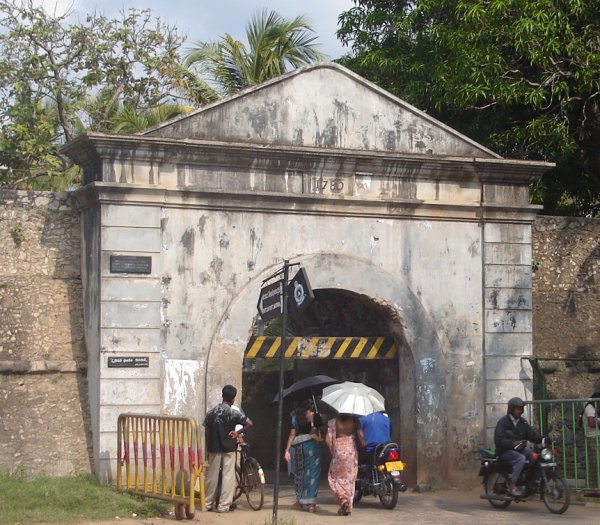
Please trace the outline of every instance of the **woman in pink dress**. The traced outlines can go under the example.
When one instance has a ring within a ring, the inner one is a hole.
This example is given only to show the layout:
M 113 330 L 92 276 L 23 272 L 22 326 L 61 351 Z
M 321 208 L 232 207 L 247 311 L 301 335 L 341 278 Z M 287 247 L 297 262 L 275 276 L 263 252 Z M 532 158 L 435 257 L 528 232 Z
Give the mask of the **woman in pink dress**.
M 337 418 L 329 420 L 326 441 L 332 457 L 328 474 L 328 482 L 337 502 L 340 506 L 338 515 L 348 516 L 352 511 L 355 484 L 358 468 L 358 447 L 364 446 L 364 438 L 357 417 L 347 414 L 338 414 Z

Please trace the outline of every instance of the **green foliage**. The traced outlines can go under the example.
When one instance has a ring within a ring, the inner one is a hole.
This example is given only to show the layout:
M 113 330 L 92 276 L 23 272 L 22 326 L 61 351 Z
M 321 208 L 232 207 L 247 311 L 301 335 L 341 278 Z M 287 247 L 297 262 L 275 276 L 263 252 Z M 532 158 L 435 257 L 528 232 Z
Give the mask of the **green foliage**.
M 116 515 L 122 518 L 131 518 L 134 514 L 141 518 L 164 515 L 171 505 L 161 501 L 150 499 L 146 500 L 117 492 L 112 487 L 100 486 L 94 478 L 82 476 L 62 478 L 29 478 L 0 474 L 0 525 L 13 525 L 43 523 L 76 523 L 85 520 L 100 520 L 115 519 Z
M 88 15 L 83 23 L 67 24 L 68 14 L 54 17 L 35 5 L 32 0 L 0 0 L 0 118 L 3 124 L 0 133 L 0 187 L 44 189 L 61 189 L 78 183 L 79 174 L 59 152 L 60 146 L 85 130 L 106 131 L 113 129 L 112 117 L 124 108 L 154 108 L 173 95 L 175 88 L 172 73 L 180 66 L 178 53 L 183 40 L 174 28 L 152 19 L 150 11 L 132 9 L 122 13 L 122 18 L 112 20 L 97 14 Z
M 191 69 L 182 64 L 178 53 L 183 42 L 176 29 L 152 18 L 149 10 L 128 9 L 117 19 L 110 19 L 98 14 L 87 15 L 84 22 L 67 24 L 68 13 L 61 16 L 51 15 L 31 0 L 0 0 L 0 122 L 0 187 L 46 190 L 70 189 L 80 184 L 81 171 L 59 152 L 62 144 L 87 131 L 135 133 L 190 110 L 190 106 L 180 106 L 177 102 L 182 99 L 196 105 L 218 100 L 223 93 L 228 94 L 284 73 L 288 67 L 298 67 L 323 57 L 314 47 L 315 37 L 303 16 L 288 20 L 273 12 L 255 15 L 247 28 L 249 48 L 229 35 L 214 44 L 201 43 L 187 56 Z M 199 69 L 207 78 L 196 74 Z
M 294 517 L 288 518 L 284 518 L 278 517 L 276 522 L 275 525 L 296 525 L 296 521 Z M 263 525 L 273 525 L 273 521 L 270 519 L 266 519 L 263 523 Z
M 138 110 L 132 107 L 125 107 L 111 117 L 111 131 L 118 133 L 138 133 L 157 125 L 167 120 L 181 115 L 192 110 L 190 106 L 183 106 L 175 104 L 163 104 L 155 107 Z
M 543 201 L 547 213 L 600 214 L 600 82 L 600 12 L 596 0 L 440 0 L 400 1 L 355 0 L 355 7 L 340 15 L 341 26 L 338 35 L 343 42 L 352 43 L 353 53 L 342 60 L 347 66 L 509 158 L 556 161 L 557 167 L 545 176 L 535 195 Z
M 245 28 L 248 46 L 227 33 L 217 42 L 199 42 L 187 53 L 185 64 L 198 71 L 201 78 L 206 78 L 206 85 L 214 85 L 215 89 L 212 96 L 227 95 L 232 94 L 246 87 L 258 84 L 285 73 L 289 67 L 297 68 L 323 58 L 322 54 L 315 49 L 316 36 L 305 18 L 300 16 L 287 20 L 274 11 L 264 10 L 255 14 Z
M 21 245 L 25 237 L 22 229 L 20 225 L 16 226 L 11 227 L 9 231 L 14 243 L 17 248 Z

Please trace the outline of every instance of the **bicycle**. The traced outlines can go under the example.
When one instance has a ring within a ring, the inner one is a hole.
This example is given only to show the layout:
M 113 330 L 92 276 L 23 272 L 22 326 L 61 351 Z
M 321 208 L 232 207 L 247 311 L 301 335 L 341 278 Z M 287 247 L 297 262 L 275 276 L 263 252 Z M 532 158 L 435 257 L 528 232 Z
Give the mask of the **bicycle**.
M 240 442 L 236 453 L 239 458 L 239 464 L 236 460 L 236 489 L 234 493 L 234 502 L 244 494 L 245 494 L 249 505 L 253 510 L 258 511 L 263 507 L 264 501 L 264 494 L 265 478 L 263 470 L 259 463 L 255 458 L 248 456 L 248 450 L 249 444 L 244 442 Z

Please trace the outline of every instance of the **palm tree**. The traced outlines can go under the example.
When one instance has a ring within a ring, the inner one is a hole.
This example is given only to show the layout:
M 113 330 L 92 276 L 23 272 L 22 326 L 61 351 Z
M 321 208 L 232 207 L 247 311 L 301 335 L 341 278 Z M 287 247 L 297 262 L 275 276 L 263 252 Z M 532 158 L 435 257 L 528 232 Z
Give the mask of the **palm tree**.
M 324 55 L 315 49 L 317 37 L 304 16 L 298 16 L 292 19 L 286 19 L 274 11 L 264 10 L 254 15 L 246 27 L 246 33 L 248 48 L 240 41 L 228 34 L 222 37 L 220 41 L 211 43 L 203 42 L 197 43 L 186 56 L 185 63 L 187 67 L 195 67 L 208 82 L 215 86 L 215 90 L 224 95 L 232 94 L 246 87 L 264 82 L 288 71 L 288 67 L 292 69 L 323 59 Z
M 138 108 L 127 106 L 112 116 L 110 132 L 128 134 L 141 132 L 180 115 L 190 112 L 194 109 L 189 106 L 183 106 L 175 104 L 164 103 L 164 104 L 149 108 Z

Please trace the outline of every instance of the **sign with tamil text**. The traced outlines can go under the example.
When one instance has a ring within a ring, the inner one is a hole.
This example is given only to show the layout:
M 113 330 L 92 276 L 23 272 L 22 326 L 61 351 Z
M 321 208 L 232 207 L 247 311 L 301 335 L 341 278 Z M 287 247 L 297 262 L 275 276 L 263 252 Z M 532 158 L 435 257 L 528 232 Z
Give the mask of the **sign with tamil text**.
M 275 318 L 283 313 L 283 281 L 280 280 L 276 282 L 261 288 L 260 294 L 257 306 L 258 311 L 264 322 Z
M 109 356 L 108 359 L 108 368 L 134 368 L 149 367 L 149 357 L 147 356 L 138 357 L 118 356 Z

